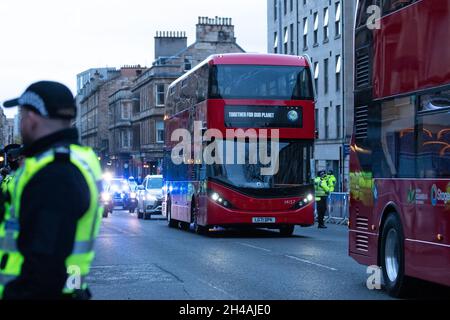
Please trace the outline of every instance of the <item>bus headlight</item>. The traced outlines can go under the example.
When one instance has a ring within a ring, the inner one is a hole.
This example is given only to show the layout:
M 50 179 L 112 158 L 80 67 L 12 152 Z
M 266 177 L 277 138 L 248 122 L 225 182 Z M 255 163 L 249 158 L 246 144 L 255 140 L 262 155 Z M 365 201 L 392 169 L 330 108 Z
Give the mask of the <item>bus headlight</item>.
M 308 194 L 308 195 L 304 197 L 304 198 L 297 202 L 297 204 L 292 208 L 295 210 L 299 209 L 306 206 L 314 201 L 315 198 L 314 197 L 312 194 Z
M 211 200 L 220 205 L 227 208 L 231 208 L 232 206 L 230 202 L 223 197 L 218 193 L 217 192 L 213 192 L 209 194 L 211 195 L 210 196 Z

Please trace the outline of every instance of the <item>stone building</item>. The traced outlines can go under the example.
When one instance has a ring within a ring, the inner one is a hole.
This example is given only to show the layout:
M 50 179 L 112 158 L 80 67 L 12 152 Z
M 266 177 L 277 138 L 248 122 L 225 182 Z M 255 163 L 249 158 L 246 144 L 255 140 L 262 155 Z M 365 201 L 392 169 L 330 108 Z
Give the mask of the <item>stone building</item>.
M 99 156 L 103 165 L 110 164 L 110 134 L 110 127 L 109 106 L 110 96 L 122 88 L 129 86 L 136 77 L 146 69 L 139 66 L 127 66 L 117 70 L 108 70 L 105 77 L 99 72 L 95 72 L 87 83 L 85 83 L 77 98 L 79 122 L 76 123 L 80 131 L 80 135 L 82 144 L 92 147 Z
M 7 144 L 6 142 L 6 138 L 8 126 L 7 123 L 7 119 L 2 108 L 0 106 L 0 149 L 1 149 Z
M 141 76 L 137 78 L 131 90 L 134 101 L 140 101 L 134 108 L 132 117 L 133 127 L 132 133 L 135 151 L 131 154 L 130 161 L 131 172 L 138 177 L 144 177 L 148 174 L 156 174 L 161 172 L 164 142 L 164 128 L 165 98 L 167 89 L 172 82 L 211 55 L 219 53 L 239 53 L 245 51 L 237 44 L 234 32 L 234 26 L 231 19 L 218 17 L 213 18 L 199 17 L 196 27 L 196 38 L 194 43 L 188 46 L 185 32 L 157 32 L 155 39 L 155 60 L 152 67 L 145 71 Z
M 351 108 L 353 102 L 352 31 L 355 1 L 351 0 L 267 0 L 268 6 L 268 52 L 273 53 L 296 55 L 309 55 L 312 61 L 312 72 L 317 96 L 316 111 L 316 126 L 319 136 L 316 141 L 315 152 L 315 170 L 332 169 L 338 179 L 339 190 L 348 190 L 348 177 L 349 161 L 345 123 L 347 115 L 346 110 Z

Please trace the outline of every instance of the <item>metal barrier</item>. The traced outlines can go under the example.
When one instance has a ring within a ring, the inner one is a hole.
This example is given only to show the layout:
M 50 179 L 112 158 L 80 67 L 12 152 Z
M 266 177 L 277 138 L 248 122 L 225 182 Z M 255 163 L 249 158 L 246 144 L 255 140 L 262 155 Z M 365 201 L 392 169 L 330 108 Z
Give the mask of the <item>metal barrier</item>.
M 334 222 L 337 224 L 347 224 L 349 215 L 349 193 L 341 193 L 333 192 L 328 196 L 327 203 L 327 214 L 325 218 L 327 222 Z

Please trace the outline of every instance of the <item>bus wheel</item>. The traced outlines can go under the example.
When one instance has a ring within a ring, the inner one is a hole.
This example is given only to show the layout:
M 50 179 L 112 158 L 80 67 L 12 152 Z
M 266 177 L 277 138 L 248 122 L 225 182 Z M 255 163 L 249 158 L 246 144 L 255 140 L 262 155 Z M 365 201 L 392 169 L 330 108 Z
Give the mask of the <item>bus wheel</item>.
M 191 223 L 193 223 L 194 227 L 194 232 L 199 235 L 206 235 L 208 232 L 209 228 L 199 225 L 198 222 L 197 208 L 196 206 L 195 199 L 193 199 L 191 205 Z
M 171 218 L 171 205 L 170 201 L 168 201 L 166 206 L 167 206 L 166 210 L 167 214 L 167 223 L 168 227 L 172 228 L 176 228 L 178 225 L 176 221 Z
M 390 214 L 386 220 L 383 227 L 381 242 L 381 250 L 380 254 L 383 276 L 386 290 L 390 296 L 399 298 L 404 296 L 410 289 L 411 279 L 405 275 L 404 239 L 401 223 L 399 219 L 395 214 Z
M 289 226 L 284 226 L 280 227 L 280 234 L 285 237 L 289 237 L 293 235 L 295 227 L 295 225 L 287 225 Z

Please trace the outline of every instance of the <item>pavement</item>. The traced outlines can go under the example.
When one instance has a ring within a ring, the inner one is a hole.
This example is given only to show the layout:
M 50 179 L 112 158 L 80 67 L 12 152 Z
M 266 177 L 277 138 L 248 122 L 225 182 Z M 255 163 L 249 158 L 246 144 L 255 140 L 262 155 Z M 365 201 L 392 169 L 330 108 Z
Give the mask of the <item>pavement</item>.
M 215 231 L 209 236 L 201 236 L 189 231 L 169 228 L 161 215 L 150 221 L 137 220 L 136 214 L 115 211 L 109 218 L 103 220 L 99 237 L 96 246 L 97 255 L 89 279 L 94 299 L 105 300 L 301 300 L 381 300 L 392 299 L 382 290 L 369 290 L 366 285 L 368 276 L 366 267 L 360 265 L 348 256 L 348 240 L 346 226 L 328 224 L 328 229 L 320 230 L 315 227 L 305 228 L 296 227 L 294 237 L 281 237 L 277 231 L 259 229 L 255 230 L 225 230 Z

